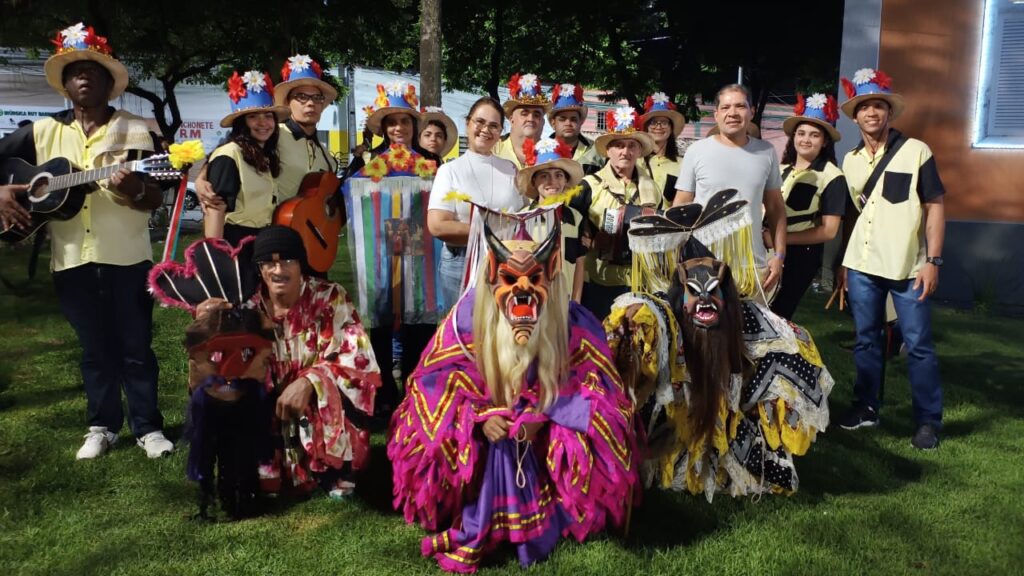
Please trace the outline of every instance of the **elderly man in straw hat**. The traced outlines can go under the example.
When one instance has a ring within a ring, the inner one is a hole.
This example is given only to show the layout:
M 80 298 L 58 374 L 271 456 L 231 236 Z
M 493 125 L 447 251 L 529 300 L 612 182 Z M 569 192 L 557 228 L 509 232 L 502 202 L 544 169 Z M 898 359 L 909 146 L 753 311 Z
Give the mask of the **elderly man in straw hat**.
M 916 431 L 911 441 L 914 448 L 926 450 L 938 447 L 943 405 L 939 367 L 931 333 L 930 296 L 937 287 L 944 237 L 944 188 L 929 146 L 892 128 L 890 122 L 904 110 L 904 99 L 890 90 L 891 79 L 880 70 L 865 68 L 855 72 L 853 82 L 842 78 L 848 100 L 841 105 L 842 111 L 857 123 L 863 141 L 845 156 L 843 165 L 855 209 L 846 212 L 852 232 L 840 272 L 840 284 L 847 288 L 857 336 L 854 352 L 857 375 L 854 387 L 855 405 L 838 422 L 846 429 L 876 426 L 879 422 L 880 394 L 884 373 L 883 325 L 886 296 L 891 296 L 906 345 Z
M 99 184 L 99 189 L 88 195 L 80 212 L 66 221 L 51 221 L 51 265 L 57 296 L 63 313 L 75 331 L 82 349 L 81 372 L 87 399 L 88 432 L 76 458 L 91 459 L 106 453 L 117 439 L 124 420 L 121 396 L 122 387 L 128 402 L 130 430 L 149 457 L 155 458 L 171 452 L 174 446 L 162 434 L 163 419 L 157 405 L 158 364 L 151 346 L 153 301 L 147 292 L 146 281 L 152 257 L 148 226 L 149 212 L 160 205 L 163 197 L 158 185 L 123 168 Z M 62 156 L 81 169 L 94 169 L 151 155 L 159 143 L 142 118 L 110 107 L 107 103 L 121 95 L 128 85 L 128 71 L 114 56 L 106 39 L 81 23 L 59 31 L 55 42 L 57 49 L 43 66 L 48 84 L 74 105 L 70 109 L 26 126 L 0 141 L 0 159 L 18 158 L 35 165 Z
M 509 80 L 510 97 L 502 106 L 510 124 L 510 132 L 502 137 L 493 149 L 494 155 L 512 161 L 518 170 L 524 166 L 525 157 L 522 147 L 526 138 L 531 138 L 536 141 L 541 139 L 544 126 L 544 116 L 551 108 L 551 102 L 543 92 L 538 77 L 533 74 L 516 73 Z

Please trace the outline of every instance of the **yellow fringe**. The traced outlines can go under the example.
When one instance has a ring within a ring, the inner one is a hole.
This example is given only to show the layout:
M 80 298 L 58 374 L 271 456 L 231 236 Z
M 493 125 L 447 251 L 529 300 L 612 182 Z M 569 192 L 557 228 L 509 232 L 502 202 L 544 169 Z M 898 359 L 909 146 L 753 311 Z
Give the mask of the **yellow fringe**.
M 471 201 L 471 196 L 467 194 L 459 192 L 455 190 L 451 190 L 441 199 L 446 202 L 455 201 L 462 201 L 467 202 Z
M 539 206 L 543 207 L 560 204 L 568 205 L 571 200 L 581 193 L 582 189 L 582 186 L 578 185 L 566 190 L 559 194 L 547 197 L 543 199 L 539 202 Z
M 635 292 L 660 293 L 667 293 L 676 272 L 678 253 L 678 249 L 673 249 L 658 254 L 633 252 L 631 275 L 631 290 Z
M 719 260 L 723 261 L 729 265 L 733 279 L 741 298 L 749 298 L 755 295 L 759 289 L 760 281 L 754 258 L 752 239 L 752 227 L 746 226 L 730 236 L 714 243 L 709 247 Z

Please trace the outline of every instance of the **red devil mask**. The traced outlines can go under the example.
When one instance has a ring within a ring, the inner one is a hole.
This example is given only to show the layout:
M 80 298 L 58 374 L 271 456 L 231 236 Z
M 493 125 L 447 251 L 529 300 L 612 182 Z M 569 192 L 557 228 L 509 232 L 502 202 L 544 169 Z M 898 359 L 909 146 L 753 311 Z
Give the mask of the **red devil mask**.
M 538 321 L 542 310 L 548 299 L 551 283 L 561 269 L 560 243 L 560 227 L 556 219 L 546 239 L 538 246 L 533 241 L 519 240 L 500 241 L 485 223 L 484 232 L 489 248 L 487 279 L 499 308 L 512 327 L 516 343 L 523 346 L 528 342 Z

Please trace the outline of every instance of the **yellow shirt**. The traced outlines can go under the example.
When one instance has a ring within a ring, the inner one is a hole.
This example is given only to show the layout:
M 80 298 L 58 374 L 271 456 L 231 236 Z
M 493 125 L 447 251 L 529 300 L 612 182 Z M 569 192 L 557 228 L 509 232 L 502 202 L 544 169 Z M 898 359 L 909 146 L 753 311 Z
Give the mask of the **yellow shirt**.
M 281 172 L 277 178 L 278 196 L 278 202 L 282 202 L 296 195 L 303 179 L 309 172 L 336 172 L 336 166 L 333 158 L 329 158 L 324 147 L 316 140 L 316 134 L 308 138 L 299 125 L 291 120 L 279 124 L 278 152 L 280 157 Z
M 812 165 L 805 169 L 799 169 L 787 164 L 780 165 L 783 178 L 782 192 L 786 207 L 787 225 L 787 232 L 796 232 L 810 229 L 820 224 L 822 215 L 843 216 L 849 191 L 842 171 L 834 164 L 820 156 Z
M 598 230 L 602 229 L 606 211 L 610 209 L 618 209 L 628 204 L 656 208 L 660 205 L 661 200 L 652 180 L 646 175 L 646 170 L 640 170 L 639 162 L 632 180 L 624 182 L 617 176 L 609 163 L 595 174 L 584 177 L 584 193 L 580 195 L 580 203 L 574 203 L 574 207 L 581 211 L 586 210 L 586 218 L 590 221 L 591 227 Z M 617 265 L 597 257 L 597 251 L 592 249 L 587 253 L 586 264 L 587 280 L 605 286 L 630 286 L 631 265 Z
M 132 265 L 153 259 L 148 227 L 149 211 L 131 208 L 129 200 L 115 194 L 105 181 L 96 182 L 99 188 L 87 196 L 82 211 L 67 221 L 50 221 L 51 247 L 51 270 L 60 271 L 91 263 L 119 265 Z M 56 157 L 64 157 L 83 171 L 141 158 L 141 152 L 153 152 L 153 140 L 148 127 L 142 118 L 123 111 L 115 111 L 109 122 L 87 137 L 77 121 L 64 122 L 53 118 L 40 119 L 32 126 L 37 162 L 41 163 Z
M 210 161 L 222 156 L 232 158 L 239 172 L 240 187 L 235 203 L 235 210 L 226 214 L 225 221 L 236 225 L 257 228 L 262 228 L 271 224 L 274 210 L 279 203 L 277 182 L 270 172 L 259 172 L 243 159 L 241 148 L 235 143 L 229 142 L 216 149 L 210 156 Z
M 580 136 L 572 158 L 582 165 L 585 173 L 594 173 L 605 165 L 605 159 L 600 156 L 597 151 L 594 143 Z
M 492 154 L 498 157 L 506 159 L 510 161 L 515 165 L 517 170 L 522 169 L 523 166 L 516 154 L 515 149 L 510 136 L 506 136 L 498 141 L 492 149 Z
M 921 141 L 906 137 L 892 129 L 887 143 L 873 157 L 863 144 L 846 154 L 843 167 L 855 207 L 861 212 L 850 239 L 843 262 L 847 268 L 893 280 L 914 279 L 927 256 L 922 203 L 932 201 L 942 196 L 944 190 L 930 149 Z M 864 188 L 875 166 L 894 145 L 897 139 L 906 139 L 887 166 L 868 197 L 866 204 L 862 203 Z
M 666 210 L 671 207 L 673 201 L 669 198 L 674 198 L 676 181 L 681 168 L 681 160 L 672 160 L 664 156 L 653 154 L 647 158 L 646 164 L 650 167 L 651 176 L 654 181 L 658 191 L 661 193 L 661 209 Z

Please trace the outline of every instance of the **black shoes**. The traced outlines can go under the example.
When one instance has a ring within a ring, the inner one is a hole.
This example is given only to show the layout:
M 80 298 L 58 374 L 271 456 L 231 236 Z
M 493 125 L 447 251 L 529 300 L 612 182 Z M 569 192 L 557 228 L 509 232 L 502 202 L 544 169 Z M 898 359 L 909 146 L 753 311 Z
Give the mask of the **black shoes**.
M 913 447 L 920 450 L 932 450 L 938 447 L 939 443 L 939 438 L 938 431 L 932 424 L 924 424 L 919 426 L 911 441 Z
M 855 405 L 840 418 L 838 423 L 841 428 L 848 430 L 853 430 L 866 427 L 873 427 L 878 425 L 879 419 L 877 412 L 869 406 L 859 405 Z

